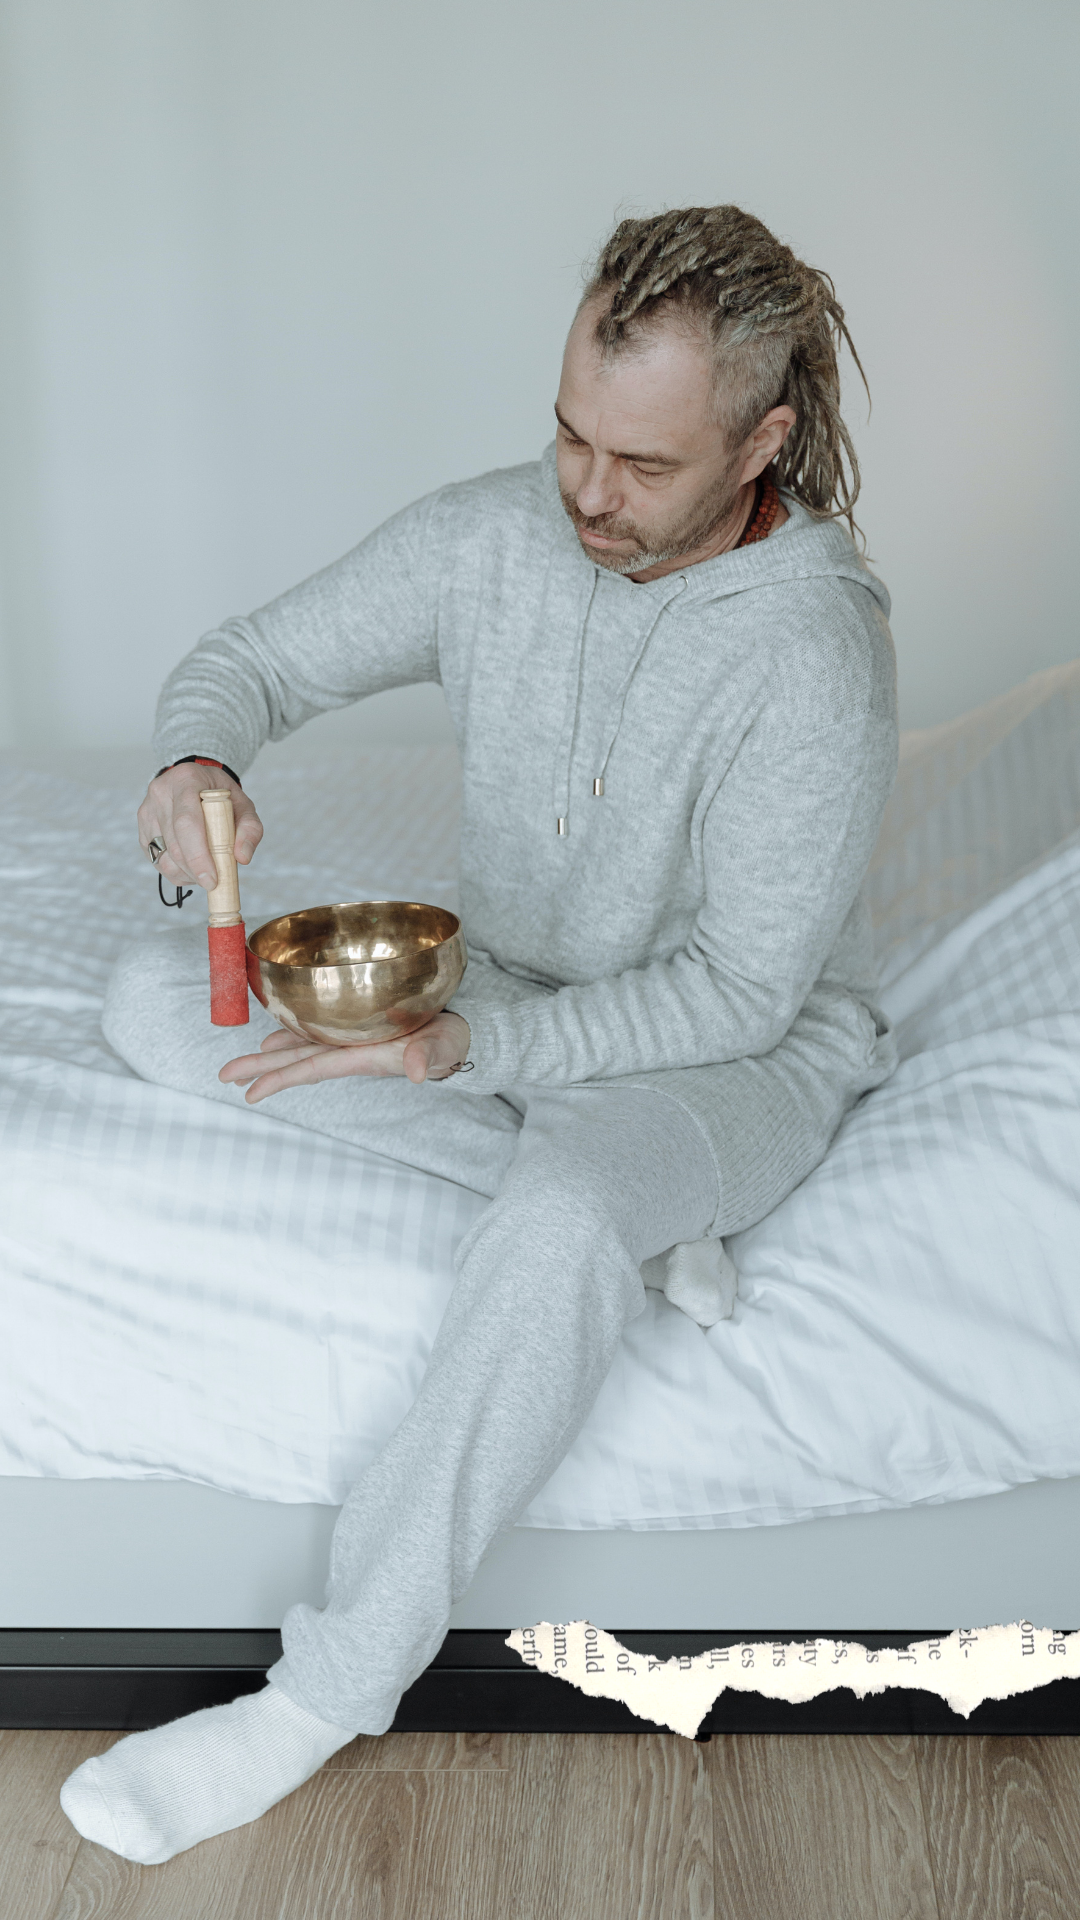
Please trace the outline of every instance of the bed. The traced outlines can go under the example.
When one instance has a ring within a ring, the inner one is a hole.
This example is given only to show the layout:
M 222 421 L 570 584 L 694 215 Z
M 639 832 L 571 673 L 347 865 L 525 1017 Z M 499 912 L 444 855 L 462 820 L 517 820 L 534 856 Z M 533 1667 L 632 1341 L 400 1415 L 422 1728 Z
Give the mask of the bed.
M 624 1724 L 612 1703 L 586 1703 L 602 1720 L 572 1719 L 568 1689 L 520 1667 L 501 1643 L 509 1627 L 581 1616 L 669 1651 L 737 1637 L 836 1632 L 890 1637 L 1019 1617 L 1074 1630 L 1080 1615 L 1080 663 L 1048 671 L 953 724 L 903 737 L 900 772 L 869 879 L 886 1005 L 900 1027 L 901 1067 L 848 1116 L 824 1163 L 766 1221 L 727 1242 L 740 1276 L 734 1315 L 705 1332 L 652 1290 L 574 1447 L 517 1525 L 499 1536 L 455 1613 L 444 1654 L 403 1705 L 403 1724 Z M 279 1616 L 292 1599 L 321 1600 L 329 1535 L 343 1491 L 410 1404 L 448 1293 L 454 1248 L 485 1202 L 465 1189 L 280 1121 L 140 1083 L 105 1044 L 98 1025 L 105 977 L 125 937 L 173 929 L 131 833 L 137 794 L 11 765 L 4 772 L 0 1091 L 5 1197 L 0 1233 L 0 1723 L 133 1725 L 255 1680 L 273 1657 Z M 308 767 L 275 765 L 269 749 L 248 778 L 268 838 L 243 886 L 247 924 L 317 899 L 406 896 L 454 905 L 457 768 L 452 748 L 382 748 Z

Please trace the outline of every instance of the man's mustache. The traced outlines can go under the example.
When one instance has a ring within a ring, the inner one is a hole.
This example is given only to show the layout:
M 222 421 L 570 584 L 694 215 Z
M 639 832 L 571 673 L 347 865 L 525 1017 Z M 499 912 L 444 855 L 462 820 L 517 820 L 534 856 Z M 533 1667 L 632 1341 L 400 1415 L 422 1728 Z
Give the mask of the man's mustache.
M 576 528 L 592 532 L 607 538 L 632 541 L 639 546 L 644 546 L 639 531 L 633 523 L 621 523 L 615 515 L 586 516 L 582 514 L 573 500 L 564 496 L 564 503 Z

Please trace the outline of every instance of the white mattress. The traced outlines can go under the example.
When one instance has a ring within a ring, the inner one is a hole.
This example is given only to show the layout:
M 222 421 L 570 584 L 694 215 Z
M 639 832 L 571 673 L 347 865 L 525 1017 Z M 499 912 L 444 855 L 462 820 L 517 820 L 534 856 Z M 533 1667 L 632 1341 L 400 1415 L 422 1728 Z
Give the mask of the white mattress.
M 647 1529 L 737 1527 L 954 1500 L 1080 1469 L 1080 666 L 1052 671 L 952 727 L 910 737 L 871 881 L 890 1007 L 901 1021 L 902 1067 L 850 1115 L 825 1162 L 767 1221 L 729 1243 L 742 1277 L 734 1317 L 705 1333 L 651 1292 L 573 1449 L 523 1518 L 527 1527 Z M 454 1245 L 485 1203 L 467 1191 L 273 1120 L 142 1084 L 106 1048 L 97 1024 L 107 967 L 127 933 L 169 924 L 131 830 L 135 792 L 107 792 L 13 770 L 3 780 L 0 1084 L 5 1197 L 0 1232 L 0 1473 L 71 1478 L 177 1478 L 274 1501 L 335 1503 L 410 1403 L 447 1296 Z M 325 898 L 408 895 L 452 904 L 455 770 L 452 751 L 387 749 L 318 769 L 258 768 L 250 782 L 269 831 L 244 891 L 248 921 Z

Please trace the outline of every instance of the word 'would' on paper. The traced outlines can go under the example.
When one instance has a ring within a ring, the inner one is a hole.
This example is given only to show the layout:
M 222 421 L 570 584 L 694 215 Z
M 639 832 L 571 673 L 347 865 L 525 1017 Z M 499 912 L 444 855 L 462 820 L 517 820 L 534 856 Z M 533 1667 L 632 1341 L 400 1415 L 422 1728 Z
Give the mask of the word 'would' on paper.
M 898 1648 L 869 1648 L 857 1642 L 826 1639 L 744 1642 L 665 1660 L 625 1648 L 612 1635 L 583 1620 L 513 1630 L 506 1640 L 528 1666 L 573 1684 L 589 1695 L 621 1701 L 637 1716 L 691 1738 L 721 1692 L 750 1691 L 797 1705 L 841 1686 L 861 1699 L 891 1687 L 916 1688 L 940 1695 L 954 1712 L 966 1717 L 986 1699 L 999 1699 L 1080 1674 L 1080 1632 L 1066 1633 L 1025 1622 L 958 1631 Z

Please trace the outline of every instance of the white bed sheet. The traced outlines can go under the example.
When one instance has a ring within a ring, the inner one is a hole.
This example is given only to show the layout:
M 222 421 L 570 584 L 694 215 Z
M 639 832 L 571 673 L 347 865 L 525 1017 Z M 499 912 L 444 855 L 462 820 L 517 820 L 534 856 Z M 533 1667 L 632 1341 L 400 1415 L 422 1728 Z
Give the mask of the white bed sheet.
M 734 1317 L 704 1333 L 655 1293 L 629 1330 L 585 1430 L 520 1524 L 537 1527 L 650 1529 L 743 1526 L 959 1499 L 1080 1468 L 1080 664 L 1047 673 L 953 726 L 910 737 L 870 882 L 890 1008 L 901 1021 L 902 1067 L 848 1117 L 824 1164 L 765 1222 L 729 1243 L 742 1276 Z M 465 1190 L 274 1120 L 140 1083 L 106 1047 L 97 1024 L 107 970 L 125 935 L 169 924 L 130 828 L 135 796 L 13 771 L 5 775 L 0 965 L 3 1212 L 0 1224 L 0 1473 L 65 1477 L 182 1478 L 274 1501 L 337 1503 L 414 1395 L 448 1293 L 454 1248 L 485 1202 Z M 269 833 L 244 890 L 248 921 L 320 898 L 407 895 L 453 904 L 457 774 L 452 751 L 396 748 L 316 769 L 257 768 L 251 782 Z

